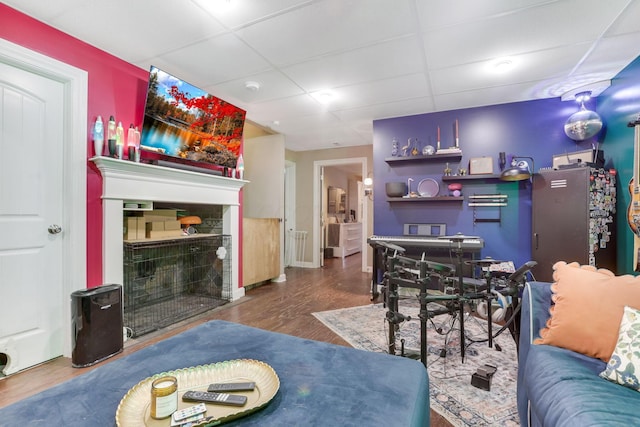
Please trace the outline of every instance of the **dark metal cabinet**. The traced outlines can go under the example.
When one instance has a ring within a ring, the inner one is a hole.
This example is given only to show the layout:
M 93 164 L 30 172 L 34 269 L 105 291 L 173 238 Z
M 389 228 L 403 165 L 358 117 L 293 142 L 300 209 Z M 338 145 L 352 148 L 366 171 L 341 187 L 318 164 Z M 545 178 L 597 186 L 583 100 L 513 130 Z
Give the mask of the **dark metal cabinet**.
M 557 261 L 576 262 L 608 269 L 615 272 L 616 266 L 615 222 L 615 209 L 616 197 L 615 174 L 605 169 L 586 166 L 569 169 L 553 170 L 544 170 L 534 175 L 532 198 L 532 258 L 539 264 L 532 270 L 536 280 L 543 281 L 552 281 L 552 267 Z

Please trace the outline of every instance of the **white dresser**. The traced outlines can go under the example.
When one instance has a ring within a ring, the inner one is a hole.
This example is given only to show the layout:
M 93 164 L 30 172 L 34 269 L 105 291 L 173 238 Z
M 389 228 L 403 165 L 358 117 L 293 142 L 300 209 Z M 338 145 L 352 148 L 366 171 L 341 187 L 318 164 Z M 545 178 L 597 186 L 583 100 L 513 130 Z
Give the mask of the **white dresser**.
M 361 251 L 362 239 L 362 223 L 342 223 L 338 224 L 328 224 L 328 241 L 327 246 L 333 250 L 333 257 L 345 257 Z

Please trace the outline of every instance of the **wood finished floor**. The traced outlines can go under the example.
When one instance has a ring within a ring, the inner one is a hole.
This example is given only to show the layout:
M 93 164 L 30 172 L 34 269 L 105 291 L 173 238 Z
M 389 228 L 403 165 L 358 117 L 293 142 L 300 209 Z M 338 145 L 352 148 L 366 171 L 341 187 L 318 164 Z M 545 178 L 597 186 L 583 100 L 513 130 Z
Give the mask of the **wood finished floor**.
M 317 269 L 286 268 L 286 282 L 265 284 L 247 291 L 244 298 L 173 326 L 126 342 L 123 352 L 105 361 L 88 368 L 72 368 L 70 359 L 61 357 L 13 375 L 0 379 L 0 407 L 6 406 L 121 357 L 209 320 L 220 319 L 268 330 L 345 346 L 350 345 L 316 319 L 311 313 L 322 311 L 370 304 L 370 274 L 361 273 L 361 254 L 356 254 L 343 259 L 335 258 L 326 260 L 325 267 Z M 450 423 L 431 410 L 431 427 L 451 427 Z

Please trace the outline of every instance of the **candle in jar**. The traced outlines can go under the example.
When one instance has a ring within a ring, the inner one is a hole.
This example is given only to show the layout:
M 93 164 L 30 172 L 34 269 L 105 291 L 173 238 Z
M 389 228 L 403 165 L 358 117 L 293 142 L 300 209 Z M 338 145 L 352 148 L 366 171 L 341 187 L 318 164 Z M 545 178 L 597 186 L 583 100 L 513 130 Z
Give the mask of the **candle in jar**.
M 166 376 L 157 379 L 152 382 L 151 389 L 151 403 L 150 414 L 152 418 L 157 419 L 167 418 L 174 412 L 177 410 L 178 404 L 177 379 L 172 376 Z

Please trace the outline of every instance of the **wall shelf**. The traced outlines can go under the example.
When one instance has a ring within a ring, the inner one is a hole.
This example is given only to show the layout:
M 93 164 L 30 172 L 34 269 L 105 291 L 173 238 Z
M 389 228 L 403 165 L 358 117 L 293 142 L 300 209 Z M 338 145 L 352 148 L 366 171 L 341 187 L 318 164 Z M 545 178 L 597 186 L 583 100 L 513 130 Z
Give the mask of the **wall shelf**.
M 420 162 L 437 161 L 450 160 L 454 161 L 455 160 L 459 161 L 462 157 L 462 153 L 446 154 L 436 154 L 430 155 L 419 155 L 415 156 L 393 157 L 385 158 L 385 162 L 390 163 L 399 163 Z
M 500 174 L 477 174 L 473 175 L 446 175 L 442 176 L 442 182 L 451 181 L 475 180 L 500 180 Z
M 460 202 L 464 200 L 464 197 L 442 196 L 436 196 L 434 197 L 388 197 L 386 202 Z

